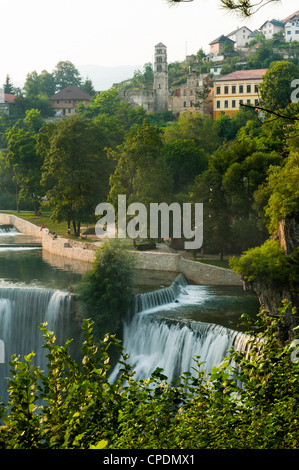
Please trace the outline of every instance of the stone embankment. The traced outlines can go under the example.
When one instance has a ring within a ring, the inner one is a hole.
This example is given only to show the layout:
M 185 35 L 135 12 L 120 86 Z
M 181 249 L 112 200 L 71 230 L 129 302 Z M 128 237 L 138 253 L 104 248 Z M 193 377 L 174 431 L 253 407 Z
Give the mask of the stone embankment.
M 136 260 L 136 269 L 143 269 L 163 271 L 177 273 L 183 273 L 189 283 L 204 285 L 213 285 L 242 286 L 243 282 L 237 274 L 230 270 L 186 259 L 180 254 L 149 251 L 150 252 L 132 252 Z M 0 214 L 0 224 L 7 225 L 12 225 L 19 231 L 24 234 L 32 236 L 41 239 L 42 248 L 48 252 L 58 256 L 69 258 L 86 262 L 92 263 L 95 257 L 95 251 L 98 246 L 87 242 L 76 241 L 59 237 L 54 239 L 47 229 L 42 230 L 36 225 L 10 214 Z

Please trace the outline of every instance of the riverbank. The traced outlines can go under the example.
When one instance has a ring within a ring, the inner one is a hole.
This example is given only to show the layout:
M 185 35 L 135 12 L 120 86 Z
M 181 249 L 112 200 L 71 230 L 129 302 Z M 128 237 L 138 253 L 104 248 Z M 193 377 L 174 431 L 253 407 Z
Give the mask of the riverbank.
M 177 273 L 183 273 L 189 283 L 201 285 L 216 285 L 239 286 L 243 285 L 241 278 L 236 273 L 231 270 L 187 259 L 179 253 L 170 253 L 158 251 L 131 251 L 136 260 L 136 268 L 141 269 L 161 271 Z M 95 243 L 69 239 L 62 237 L 53 238 L 53 234 L 50 234 L 47 228 L 42 229 L 33 223 L 11 214 L 0 213 L 0 224 L 7 225 L 12 225 L 21 233 L 32 236 L 41 240 L 42 248 L 48 252 L 58 256 L 80 261 L 92 263 L 95 258 L 95 251 L 100 246 L 100 242 Z

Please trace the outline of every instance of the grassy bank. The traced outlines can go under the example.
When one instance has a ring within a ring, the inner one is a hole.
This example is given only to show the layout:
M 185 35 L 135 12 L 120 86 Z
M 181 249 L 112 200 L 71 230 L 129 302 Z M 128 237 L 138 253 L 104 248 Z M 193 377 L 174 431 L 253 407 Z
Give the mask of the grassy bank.
M 47 229 L 48 228 L 50 233 L 56 232 L 58 236 L 61 236 L 66 238 L 77 239 L 77 237 L 73 236 L 72 233 L 69 236 L 67 233 L 67 221 L 61 222 L 56 222 L 51 219 L 51 213 L 45 212 L 37 216 L 35 216 L 33 212 L 27 212 L 23 211 L 19 212 L 15 211 L 3 211 L 3 212 L 14 215 L 18 217 L 34 224 L 40 227 L 43 223 Z M 93 241 L 97 237 L 88 235 L 87 239 L 84 238 L 85 241 Z

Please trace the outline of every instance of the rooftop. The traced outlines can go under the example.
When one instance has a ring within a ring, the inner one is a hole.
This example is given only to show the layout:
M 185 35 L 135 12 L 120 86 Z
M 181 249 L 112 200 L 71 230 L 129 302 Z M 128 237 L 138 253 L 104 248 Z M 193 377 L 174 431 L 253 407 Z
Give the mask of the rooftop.
M 0 98 L 2 101 L 2 102 L 4 101 L 8 103 L 14 103 L 15 97 L 15 95 L 11 94 L 0 93 Z
M 263 28 L 265 24 L 269 22 L 270 23 L 275 26 L 285 27 L 283 26 L 285 26 L 284 23 L 275 19 L 271 19 L 273 20 L 268 20 L 259 28 L 261 29 Z
M 251 30 L 246 26 L 242 26 L 244 27 L 239 27 L 227 35 L 227 37 L 233 36 L 235 34 L 239 31 L 246 28 L 247 30 L 251 32 Z
M 285 24 L 289 22 L 294 20 L 299 19 L 299 10 L 298 10 L 292 14 L 285 19 L 284 18 L 283 23 L 285 23 Z
M 220 81 L 241 80 L 260 79 L 264 76 L 268 69 L 256 69 L 252 70 L 240 70 L 236 71 L 224 76 L 217 79 L 215 81 L 219 82 Z
M 91 96 L 86 93 L 86 92 L 75 86 L 68 86 L 53 95 L 49 98 L 50 100 L 65 99 L 74 99 L 91 100 Z
M 208 44 L 211 45 L 219 43 L 224 43 L 228 41 L 232 42 L 236 42 L 234 41 L 233 41 L 226 36 L 222 35 L 220 36 L 213 41 Z

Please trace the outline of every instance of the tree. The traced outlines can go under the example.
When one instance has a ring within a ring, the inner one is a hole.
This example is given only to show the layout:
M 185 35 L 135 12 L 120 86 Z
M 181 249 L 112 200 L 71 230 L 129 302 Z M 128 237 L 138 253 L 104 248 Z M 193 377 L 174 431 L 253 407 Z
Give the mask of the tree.
M 198 147 L 209 153 L 213 152 L 217 147 L 219 143 L 219 139 L 216 127 L 214 122 L 210 116 L 203 116 L 199 113 L 192 113 L 187 111 L 181 114 L 178 119 L 165 129 L 165 143 L 169 144 L 174 142 L 177 140 L 192 139 Z
M 298 78 L 299 71 L 298 67 L 293 63 L 286 61 L 279 61 L 272 66 L 265 74 L 259 87 L 259 90 L 261 94 L 262 102 L 262 106 L 270 111 L 276 111 L 285 109 L 289 105 L 291 104 L 291 97 L 293 90 L 291 85 L 294 79 Z
M 48 129 L 48 133 L 42 135 L 42 141 L 38 148 L 41 153 L 46 153 L 43 169 L 42 180 L 47 189 L 47 195 L 51 205 L 52 217 L 58 221 L 67 221 L 69 225 L 72 221 L 74 234 L 80 237 L 80 228 L 81 222 L 94 221 L 95 208 L 101 202 L 106 200 L 108 189 L 108 182 L 111 164 L 107 159 L 104 149 L 108 144 L 106 136 L 103 129 L 91 120 L 79 115 L 75 115 L 59 122 L 55 125 Z M 49 146 L 47 152 L 44 148 Z
M 134 125 L 126 135 L 124 142 L 114 151 L 110 152 L 110 157 L 114 158 L 117 164 L 114 174 L 110 177 L 110 189 L 109 198 L 116 208 L 118 195 L 123 194 L 127 196 L 128 204 L 135 202 L 139 202 L 146 205 L 152 202 L 167 202 L 172 193 L 172 181 L 166 163 L 161 157 L 161 152 L 163 147 L 162 132 L 160 128 L 150 125 L 149 120 L 144 120 L 143 125 Z
M 219 0 L 221 6 L 225 9 L 229 11 L 240 13 L 243 17 L 249 17 L 253 15 L 258 11 L 264 6 L 270 3 L 277 3 L 281 0 L 258 0 L 257 2 L 254 0 Z M 172 4 L 189 1 L 194 1 L 192 0 L 167 0 Z
M 36 153 L 36 131 L 41 123 L 39 120 L 39 111 L 32 111 L 27 114 L 24 128 L 19 124 L 15 124 L 8 133 L 7 145 L 8 153 L 7 151 L 6 162 L 7 166 L 13 170 L 15 180 L 18 190 L 18 195 L 21 199 L 30 201 L 34 207 L 35 215 L 38 214 L 42 196 L 44 195 L 42 187 L 40 183 L 41 177 L 42 158 Z
M 82 79 L 79 72 L 75 66 L 69 61 L 60 61 L 56 66 L 53 72 L 54 77 L 57 89 L 59 91 L 68 86 L 74 86 L 81 87 L 82 83 Z
M 5 82 L 3 86 L 3 92 L 6 94 L 14 94 L 14 88 L 12 82 L 11 84 L 11 79 L 9 75 L 7 73 Z
M 81 88 L 82 88 L 83 92 L 84 91 L 92 97 L 96 95 L 96 92 L 93 86 L 92 81 L 88 78 L 86 78 Z
M 183 139 L 181 140 L 177 140 L 173 143 L 165 144 L 162 153 L 162 158 L 165 159 L 166 164 L 170 171 L 173 181 L 173 187 L 176 194 L 181 192 L 188 193 L 188 185 L 193 184 L 195 177 L 207 169 L 208 163 L 208 154 L 202 149 L 195 144 L 194 140 L 188 139 Z
M 97 338 L 100 339 L 108 332 L 113 334 L 117 332 L 120 325 L 121 318 L 126 315 L 129 309 L 132 297 L 133 277 L 133 262 L 132 255 L 121 244 L 117 239 L 111 239 L 104 242 L 103 246 L 98 249 L 93 264 L 92 269 L 83 276 L 82 280 L 76 287 L 76 293 L 80 302 L 83 304 L 83 308 L 87 314 L 94 322 L 94 330 Z

